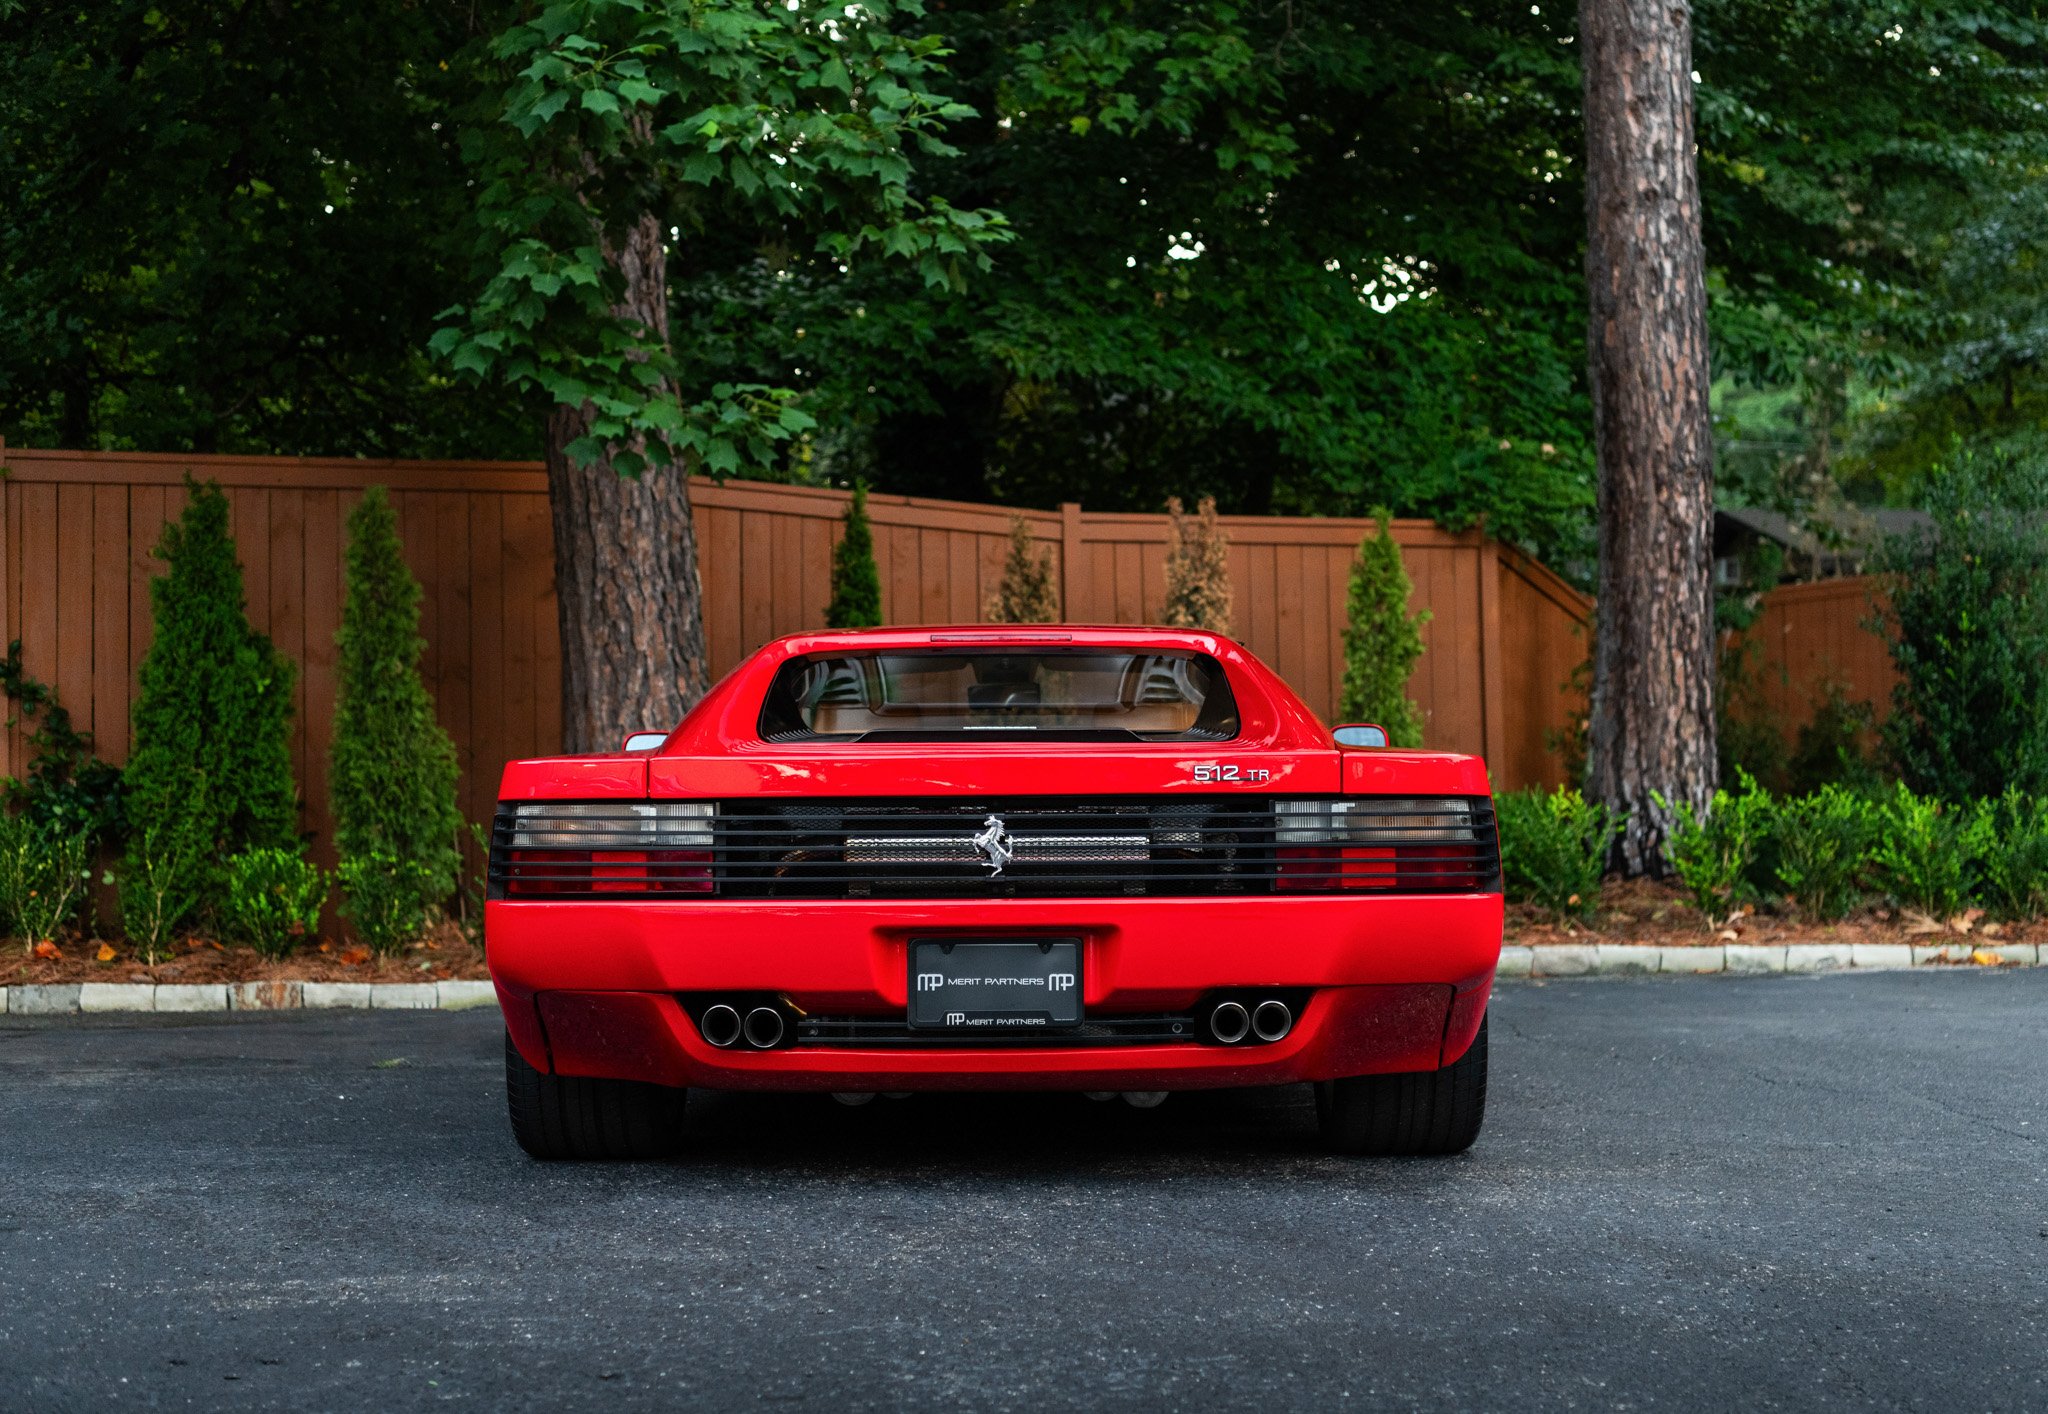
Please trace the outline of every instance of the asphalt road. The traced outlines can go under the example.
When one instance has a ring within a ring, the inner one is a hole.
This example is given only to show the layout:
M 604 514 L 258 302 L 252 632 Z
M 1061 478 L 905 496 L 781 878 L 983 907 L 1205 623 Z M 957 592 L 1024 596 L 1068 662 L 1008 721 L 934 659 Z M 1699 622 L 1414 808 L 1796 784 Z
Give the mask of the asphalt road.
M 124 1406 L 346 1408 L 795 1407 L 817 1409 L 1696 1409 L 1757 1408 L 2048 1409 L 2048 969 L 2024 973 L 1559 983 L 1509 988 L 1495 1002 L 1493 1109 L 1477 1149 L 1455 1161 L 1344 1161 L 1318 1153 L 1307 1090 L 1176 1096 L 1153 1112 L 1066 1096 L 926 1097 L 849 1109 L 811 1098 L 692 1097 L 693 1156 L 662 1166 L 542 1166 L 524 1159 L 505 1129 L 496 1014 L 304 1014 L 252 1019 L 0 1020 L 0 1410 Z

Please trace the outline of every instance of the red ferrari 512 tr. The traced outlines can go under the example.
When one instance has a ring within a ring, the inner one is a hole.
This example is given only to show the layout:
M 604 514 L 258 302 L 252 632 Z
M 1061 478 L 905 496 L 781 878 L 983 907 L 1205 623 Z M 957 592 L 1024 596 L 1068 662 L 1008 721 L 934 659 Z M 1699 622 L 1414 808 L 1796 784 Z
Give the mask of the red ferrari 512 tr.
M 649 1157 L 675 1147 L 686 1087 L 842 1093 L 1014 1088 L 1117 1092 L 1142 1104 L 1173 1090 L 1313 1082 L 1325 1141 L 1342 1153 L 1443 1154 L 1466 1149 L 1481 1129 L 1486 1089 L 1486 1011 L 1504 924 L 1496 829 L 1483 762 L 1467 755 L 1388 749 L 1376 728 L 1326 729 L 1276 675 L 1229 639 L 1201 632 L 1103 627 L 983 628 L 813 632 L 771 642 L 724 680 L 670 733 L 636 735 L 617 753 L 510 762 L 503 775 L 489 861 L 488 956 L 507 1026 L 508 1099 L 516 1139 L 543 1158 Z

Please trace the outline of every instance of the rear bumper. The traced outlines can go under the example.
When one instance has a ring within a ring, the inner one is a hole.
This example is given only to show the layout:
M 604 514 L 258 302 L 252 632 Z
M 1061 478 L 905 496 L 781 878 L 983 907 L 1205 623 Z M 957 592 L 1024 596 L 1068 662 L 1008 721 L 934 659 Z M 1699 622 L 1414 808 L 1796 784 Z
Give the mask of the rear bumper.
M 1478 1029 L 1499 955 L 1503 909 L 1498 894 L 1364 898 L 642 903 L 491 901 L 487 906 L 488 955 L 510 1032 L 528 1062 L 553 1073 L 714 1088 L 798 1090 L 1065 1089 L 1182 1089 L 1248 1086 L 1435 1068 L 1460 1056 Z M 1186 1043 L 1115 1046 L 868 1048 L 808 1045 L 761 1052 L 719 1050 L 703 1040 L 675 995 L 682 992 L 772 990 L 806 1013 L 901 1016 L 907 1004 L 907 945 L 912 936 L 1012 934 L 1076 935 L 1083 939 L 1083 1001 L 1089 1015 L 1181 1010 L 1218 988 L 1307 987 L 1316 991 L 1294 1029 L 1278 1043 L 1233 1048 Z

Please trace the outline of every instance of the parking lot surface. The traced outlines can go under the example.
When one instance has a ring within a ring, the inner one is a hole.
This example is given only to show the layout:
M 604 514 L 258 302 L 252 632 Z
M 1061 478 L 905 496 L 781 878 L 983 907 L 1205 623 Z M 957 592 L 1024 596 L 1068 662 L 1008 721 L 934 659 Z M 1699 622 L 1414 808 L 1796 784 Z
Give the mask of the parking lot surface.
M 1495 1001 L 1490 1120 L 1474 1151 L 1450 1161 L 1352 1161 L 1319 1153 L 1307 1089 L 1176 1096 L 1154 1111 L 1066 1096 L 928 1096 L 847 1109 L 819 1097 L 692 1096 L 690 1156 L 652 1166 L 543 1166 L 524 1159 L 506 1131 L 495 1012 L 0 1020 L 0 1408 L 675 1407 L 861 1409 L 2048 1409 L 2048 969 L 2021 973 L 1559 983 L 1508 988 Z

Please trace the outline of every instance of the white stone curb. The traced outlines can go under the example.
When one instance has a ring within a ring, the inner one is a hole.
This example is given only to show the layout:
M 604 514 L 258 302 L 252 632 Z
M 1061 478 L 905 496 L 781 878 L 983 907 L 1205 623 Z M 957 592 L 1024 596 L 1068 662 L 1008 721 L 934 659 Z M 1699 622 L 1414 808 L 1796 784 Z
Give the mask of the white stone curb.
M 498 1004 L 494 984 L 486 980 L 393 984 L 298 982 L 252 982 L 228 984 L 89 983 L 0 987 L 0 1015 L 187 1013 L 294 1009 L 465 1010 Z
M 2005 965 L 2048 965 L 2048 949 L 2029 943 L 1984 942 L 1934 945 L 1846 943 L 1774 945 L 1657 946 L 1637 944 L 1563 944 L 1504 947 L 1496 977 L 1504 979 L 1663 974 L 1720 975 L 1808 974 L 1835 971 L 1874 971 L 1961 964 L 1956 970 L 1974 970 L 1971 957 L 1974 948 L 1997 954 Z

